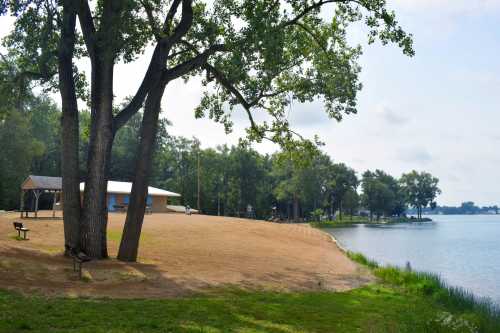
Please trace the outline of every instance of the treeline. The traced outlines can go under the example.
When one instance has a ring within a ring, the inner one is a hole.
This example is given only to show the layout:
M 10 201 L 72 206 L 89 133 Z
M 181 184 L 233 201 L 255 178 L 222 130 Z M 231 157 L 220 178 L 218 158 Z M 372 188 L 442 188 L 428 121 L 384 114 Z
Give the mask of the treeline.
M 426 208 L 424 212 L 426 214 L 432 214 L 455 215 L 463 215 L 486 214 L 499 214 L 499 208 L 497 205 L 489 206 L 481 206 L 483 207 L 477 206 L 473 201 L 463 202 L 460 206 L 439 206 Z
M 381 170 L 367 171 L 359 177 L 353 169 L 342 163 L 336 163 L 326 154 L 317 150 L 298 152 L 279 152 L 269 155 L 260 154 L 249 145 L 242 141 L 237 145 L 202 149 L 199 140 L 168 135 L 168 121 L 162 120 L 156 142 L 153 171 L 150 178 L 150 185 L 177 192 L 182 195 L 177 203 L 199 209 L 206 214 L 246 217 L 251 212 L 256 218 L 268 218 L 274 214 L 275 218 L 288 219 L 331 217 L 337 212 L 340 218 L 346 213 L 352 215 L 364 211 L 372 217 L 377 219 L 383 216 L 401 216 L 410 205 L 420 211 L 433 203 L 439 191 L 437 184 L 438 180 L 427 173 L 410 172 L 397 179 Z M 21 111 L 4 112 L 4 117 L 0 124 L 0 137 L 2 141 L 0 153 L 0 209 L 10 210 L 18 208 L 20 184 L 28 174 L 60 176 L 60 112 L 55 104 L 45 96 L 32 96 Z M 140 138 L 141 114 L 136 114 L 130 122 L 118 131 L 113 147 L 110 180 L 133 181 L 135 158 Z M 84 175 L 89 139 L 90 113 L 81 111 L 80 152 L 81 170 Z

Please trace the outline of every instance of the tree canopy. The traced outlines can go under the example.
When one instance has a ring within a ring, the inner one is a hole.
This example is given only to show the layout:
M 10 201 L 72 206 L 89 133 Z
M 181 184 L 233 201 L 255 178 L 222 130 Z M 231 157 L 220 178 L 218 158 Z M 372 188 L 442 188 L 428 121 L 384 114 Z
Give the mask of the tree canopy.
M 117 132 L 144 106 L 131 199 L 119 253 L 121 260 L 136 260 L 145 206 L 144 200 L 153 162 L 153 153 L 162 98 L 167 85 L 175 79 L 201 76 L 206 89 L 195 116 L 207 116 L 231 129 L 231 114 L 237 105 L 247 112 L 249 123 L 247 138 L 254 141 L 270 140 L 289 150 L 299 147 L 312 150 L 317 140 L 306 140 L 289 125 L 285 110 L 293 102 L 322 101 L 326 112 L 332 118 L 339 120 L 346 114 L 355 113 L 357 93 L 360 89 L 358 60 L 362 47 L 348 44 L 347 32 L 350 25 L 361 21 L 368 29 L 368 42 L 379 40 L 384 44 L 395 43 L 408 55 L 413 55 L 412 39 L 398 24 L 394 13 L 387 9 L 385 0 L 320 0 L 314 1 L 220 0 L 212 2 L 185 0 L 100 1 L 42 0 L 1 0 L 0 11 L 17 16 L 14 29 L 4 42 L 23 76 L 39 82 L 47 89 L 58 89 L 61 95 L 62 109 L 62 168 L 65 217 L 65 241 L 67 247 L 81 248 L 91 256 L 99 258 L 107 257 L 106 234 L 106 184 L 111 168 L 112 145 Z M 149 45 L 155 48 L 142 82 L 131 99 L 115 113 L 113 77 L 116 62 L 133 62 Z M 82 206 L 78 190 L 79 172 L 78 98 L 88 100 L 90 107 L 90 128 L 86 167 L 84 171 L 86 183 Z M 92 66 L 88 78 L 74 59 L 87 59 Z M 265 114 L 261 122 L 256 121 L 256 112 Z
M 411 172 L 403 175 L 400 180 L 403 187 L 403 192 L 406 197 L 407 202 L 413 207 L 417 209 L 418 218 L 421 218 L 422 213 L 422 209 L 433 203 L 437 195 L 441 193 L 441 191 L 438 186 L 439 179 L 426 172 L 418 172 L 414 170 Z

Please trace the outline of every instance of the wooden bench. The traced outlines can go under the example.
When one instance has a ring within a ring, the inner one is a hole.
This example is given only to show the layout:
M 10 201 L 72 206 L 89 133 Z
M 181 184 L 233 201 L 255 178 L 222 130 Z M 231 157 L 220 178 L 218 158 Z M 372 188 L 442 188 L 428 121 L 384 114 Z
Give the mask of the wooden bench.
M 86 262 L 90 262 L 91 258 L 81 251 L 79 251 L 75 248 L 69 247 L 71 246 L 66 245 L 67 253 L 72 257 L 73 261 L 73 266 L 74 272 L 78 271 L 78 275 L 80 280 L 82 277 L 82 264 Z
M 22 237 L 21 236 L 21 232 L 23 232 L 23 237 L 26 241 L 27 237 L 27 233 L 29 230 L 29 229 L 24 227 L 23 223 L 19 222 L 13 222 L 14 229 L 15 228 L 18 232 L 18 238 Z
M 127 212 L 127 206 L 125 205 L 113 205 L 114 210 L 117 212 Z

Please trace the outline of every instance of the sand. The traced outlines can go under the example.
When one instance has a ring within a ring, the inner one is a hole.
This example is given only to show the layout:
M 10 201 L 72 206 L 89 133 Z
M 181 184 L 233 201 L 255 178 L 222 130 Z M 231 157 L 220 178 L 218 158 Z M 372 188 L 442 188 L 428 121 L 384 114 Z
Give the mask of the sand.
M 108 228 L 108 243 L 110 259 L 92 262 L 84 265 L 84 280 L 78 280 L 77 274 L 73 272 L 71 259 L 63 257 L 63 220 L 49 218 L 51 213 L 43 212 L 44 219 L 26 219 L 21 221 L 31 230 L 27 241 L 15 240 L 17 234 L 12 225 L 13 220 L 20 220 L 16 213 L 0 214 L 0 287 L 17 290 L 28 294 L 128 298 L 161 298 L 185 296 L 231 287 L 253 290 L 294 291 L 309 291 L 326 290 L 345 291 L 372 282 L 373 278 L 368 271 L 348 259 L 327 234 L 306 225 L 288 224 L 279 224 L 235 218 L 198 215 L 168 214 L 154 214 L 145 216 L 138 263 L 125 263 L 115 260 L 125 217 L 122 213 L 110 214 Z

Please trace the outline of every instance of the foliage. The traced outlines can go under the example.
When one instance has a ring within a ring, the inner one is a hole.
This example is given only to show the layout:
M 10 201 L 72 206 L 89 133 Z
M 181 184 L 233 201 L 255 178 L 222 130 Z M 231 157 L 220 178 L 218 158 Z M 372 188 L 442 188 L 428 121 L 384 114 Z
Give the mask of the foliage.
M 373 332 L 377 333 L 394 332 L 458 332 L 440 320 L 445 313 L 456 318 L 464 318 L 475 324 L 475 313 L 467 314 L 447 307 L 436 302 L 430 297 L 403 291 L 396 287 L 377 284 L 345 292 L 276 293 L 272 292 L 248 292 L 228 289 L 217 291 L 212 295 L 199 295 L 181 299 L 143 300 L 46 298 L 35 296 L 27 297 L 12 292 L 0 291 L 0 332 L 19 332 L 28 330 L 32 332 L 69 332 L 73 333 L 90 332 L 164 332 L 317 332 Z M 480 332 L 497 332 L 498 324 L 486 328 Z M 30 316 L 22 315 L 30 312 Z
M 431 202 L 431 207 L 424 208 L 422 209 L 423 213 L 432 214 L 439 214 L 450 215 L 457 214 L 455 215 L 472 214 L 499 214 L 499 209 L 498 205 L 487 206 L 479 207 L 475 203 L 471 201 L 467 201 L 462 203 L 459 207 L 451 206 L 441 206 L 436 204 L 434 207 Z M 409 210 L 410 213 L 414 213 L 413 210 Z
M 299 148 L 312 150 L 319 140 L 305 140 L 290 127 L 285 111 L 292 102 L 322 101 L 326 112 L 332 118 L 341 120 L 344 115 L 356 112 L 357 93 L 360 89 L 358 57 L 362 53 L 359 45 L 351 46 L 347 40 L 347 30 L 353 24 L 361 21 L 368 28 L 370 44 L 377 39 L 384 44 L 395 43 L 409 56 L 413 55 L 412 38 L 399 26 L 394 14 L 387 9 L 384 0 L 311 1 L 223 0 L 212 2 L 186 0 L 102 1 L 32 1 L 2 0 L 0 4 L 0 13 L 15 15 L 14 29 L 3 43 L 24 73 L 50 90 L 59 83 L 64 115 L 63 141 L 64 167 L 78 156 L 77 125 L 77 95 L 83 99 L 87 96 L 85 78 L 78 70 L 73 58 L 89 60 L 91 65 L 91 90 L 90 95 L 91 121 L 85 189 L 82 208 L 77 198 L 79 172 L 74 165 L 63 168 L 65 211 L 65 243 L 80 247 L 93 257 L 100 258 L 107 256 L 106 236 L 105 187 L 111 163 L 110 159 L 115 131 L 125 124 L 145 104 L 140 150 L 136 166 L 131 202 L 125 225 L 124 240 L 121 244 L 119 258 L 135 261 L 144 211 L 143 204 L 152 163 L 152 151 L 161 101 L 166 85 L 179 78 L 202 77 L 206 89 L 195 117 L 205 116 L 224 124 L 227 132 L 231 127 L 231 113 L 236 105 L 243 107 L 249 118 L 248 139 L 254 141 L 267 139 L 279 144 L 286 152 Z M 117 113 L 113 113 L 113 73 L 116 62 L 132 62 L 152 42 L 155 49 L 141 85 L 129 103 Z M 257 110 L 265 112 L 267 120 L 257 124 L 254 115 Z M 293 191 L 294 217 L 298 215 L 297 191 Z M 321 15 L 327 4 L 333 10 L 329 15 Z M 199 207 L 201 198 L 198 192 L 197 203 Z M 80 29 L 75 29 L 76 19 Z
M 364 224 L 371 223 L 371 222 L 367 217 L 361 216 L 354 216 L 344 215 L 344 218 L 341 220 L 339 219 L 331 221 L 329 219 L 328 221 L 316 222 L 315 221 L 311 222 L 310 223 L 311 226 L 317 228 L 330 228 L 349 227 L 353 226 L 357 224 Z
M 380 170 L 376 170 L 375 172 L 367 171 L 363 174 L 362 183 L 362 189 L 363 193 L 362 198 L 363 205 L 370 211 L 370 219 L 374 213 L 378 219 L 385 214 L 391 216 L 393 211 L 397 197 L 397 193 L 393 186 L 396 182 L 393 177 Z
M 309 1 L 299 2 L 291 0 L 275 2 L 261 0 L 255 1 L 220 0 L 213 2 L 169 1 L 165 0 L 129 1 L 106 7 L 106 2 L 82 2 L 76 9 L 81 26 L 77 31 L 75 58 L 112 57 L 115 62 L 133 62 L 150 44 L 167 45 L 168 63 L 160 64 L 159 70 L 165 71 L 165 80 L 202 75 L 207 88 L 196 112 L 196 117 L 207 116 L 231 129 L 231 112 L 238 104 L 247 112 L 249 120 L 248 139 L 260 141 L 266 138 L 281 143 L 288 151 L 299 145 L 310 147 L 313 141 L 293 140 L 301 137 L 291 129 L 285 111 L 292 102 L 323 101 L 327 114 L 338 121 L 346 114 L 355 113 L 357 92 L 361 89 L 358 60 L 361 50 L 361 46 L 348 44 L 349 26 L 362 22 L 367 27 L 369 44 L 379 39 L 383 44 L 393 43 L 399 46 L 407 56 L 414 54 L 411 36 L 400 27 L 393 13 L 387 7 L 385 1 L 375 0 L 351 1 Z M 14 30 L 3 42 L 29 79 L 37 80 L 50 89 L 57 87 L 57 58 L 51 55 L 57 54 L 62 28 L 61 13 L 63 7 L 69 9 L 69 2 L 4 0 L 0 2 L 3 14 L 16 15 Z M 80 98 L 86 99 L 88 95 L 85 76 L 75 67 L 76 88 Z M 269 121 L 257 123 L 253 114 L 257 110 L 264 111 L 269 115 Z M 87 8 L 90 12 L 91 21 L 85 21 Z M 146 86 L 153 77 L 145 75 Z
M 337 207 L 339 210 L 340 219 L 342 219 L 342 205 L 345 200 L 346 195 L 350 193 L 349 199 L 351 200 L 348 204 L 351 209 L 353 205 L 357 207 L 357 203 L 353 202 L 352 200 L 357 200 L 352 195 L 356 190 L 359 184 L 359 182 L 355 171 L 351 168 L 342 163 L 337 164 L 331 164 L 327 173 L 327 177 L 324 183 L 324 191 L 327 193 L 328 199 L 331 205 L 331 211 L 332 215 Z
M 322 217 L 324 213 L 322 209 L 316 209 L 311 212 L 311 216 L 312 220 L 317 222 L 321 221 L 321 217 Z
M 426 172 L 418 172 L 414 170 L 407 174 L 403 174 L 400 181 L 407 202 L 412 206 L 417 209 L 418 217 L 421 218 L 422 213 L 422 209 L 433 203 L 437 195 L 441 193 L 441 191 L 438 187 L 439 180 Z
M 20 185 L 30 172 L 47 175 L 59 175 L 60 150 L 59 131 L 59 113 L 54 103 L 45 95 L 36 96 L 31 93 L 31 86 L 23 79 L 16 66 L 10 58 L 4 57 L 0 63 L 0 95 L 2 102 L 0 110 L 0 209 L 13 209 L 19 206 L 19 199 Z
M 267 219 L 271 214 L 271 207 L 276 205 L 282 218 L 292 217 L 294 204 L 298 207 L 299 216 L 308 217 L 315 211 L 316 219 L 332 211 L 332 193 L 334 193 L 334 210 L 342 207 L 348 214 L 342 216 L 342 222 L 362 223 L 368 220 L 355 215 L 359 208 L 372 208 L 374 214 L 391 216 L 397 214 L 398 202 L 403 199 L 399 183 L 391 176 L 379 170 L 366 173 L 362 183 L 363 195 L 359 195 L 356 190 L 358 180 L 355 172 L 345 164 L 333 162 L 329 156 L 319 150 L 297 150 L 266 155 L 260 154 L 244 141 L 233 147 L 201 148 L 198 140 L 168 135 L 168 120 L 162 119 L 157 137 L 150 185 L 181 193 L 181 198 L 175 202 L 197 208 L 198 158 L 200 162 L 200 208 L 204 213 L 237 216 L 246 216 L 246 206 L 251 204 L 257 218 Z M 19 185 L 28 174 L 60 176 L 60 112 L 51 100 L 42 95 L 38 97 L 31 97 L 24 111 L 10 110 L 9 115 L 0 125 L 0 134 L 5 138 L 4 153 L 0 159 L 4 166 L 0 174 L 3 201 L 0 208 L 11 209 L 18 207 Z M 117 132 L 113 148 L 110 180 L 132 181 L 142 113 L 138 113 Z M 90 112 L 80 112 L 80 169 L 85 170 L 89 138 Z

